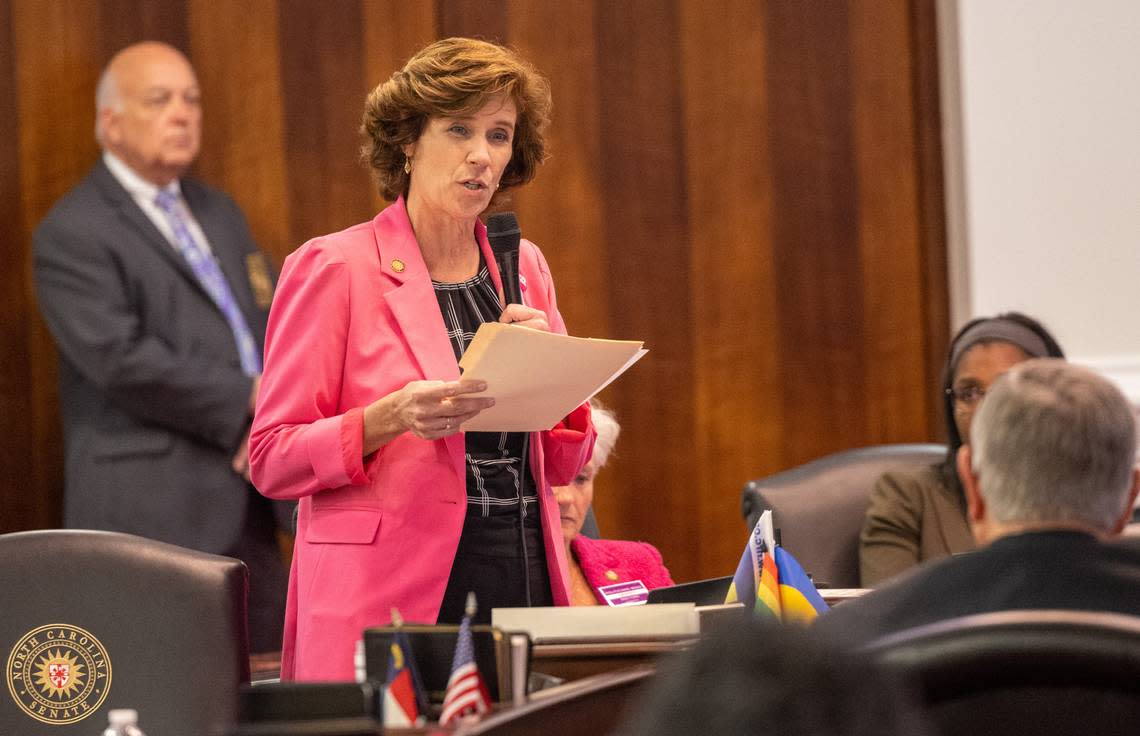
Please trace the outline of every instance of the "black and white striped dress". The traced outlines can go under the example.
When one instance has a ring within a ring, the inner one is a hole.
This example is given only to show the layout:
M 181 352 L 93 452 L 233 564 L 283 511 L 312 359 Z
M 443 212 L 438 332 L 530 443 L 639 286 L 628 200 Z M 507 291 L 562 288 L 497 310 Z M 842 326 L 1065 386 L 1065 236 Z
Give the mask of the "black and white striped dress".
M 474 589 L 479 603 L 477 621 L 489 622 L 492 607 L 553 604 L 541 532 L 541 521 L 535 484 L 529 464 L 521 474 L 524 432 L 469 432 L 465 433 L 467 508 L 465 523 L 438 619 L 442 623 L 457 623 L 461 620 L 467 592 Z M 481 262 L 477 275 L 463 282 L 432 282 L 457 361 L 461 358 L 481 323 L 497 321 L 503 309 L 485 263 Z

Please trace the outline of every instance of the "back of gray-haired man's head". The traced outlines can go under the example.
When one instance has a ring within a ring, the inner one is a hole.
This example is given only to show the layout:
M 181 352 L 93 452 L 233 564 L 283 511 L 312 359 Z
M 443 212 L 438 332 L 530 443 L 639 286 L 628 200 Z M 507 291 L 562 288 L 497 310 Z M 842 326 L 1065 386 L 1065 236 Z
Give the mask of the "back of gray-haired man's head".
M 1136 451 L 1136 425 L 1128 400 L 1112 383 L 1089 370 L 1058 359 L 1035 359 L 1019 364 L 995 382 L 975 416 L 971 430 L 972 466 L 980 478 L 981 492 L 989 514 L 1000 523 L 1033 522 L 1075 522 L 1110 532 L 1124 511 L 1130 491 Z

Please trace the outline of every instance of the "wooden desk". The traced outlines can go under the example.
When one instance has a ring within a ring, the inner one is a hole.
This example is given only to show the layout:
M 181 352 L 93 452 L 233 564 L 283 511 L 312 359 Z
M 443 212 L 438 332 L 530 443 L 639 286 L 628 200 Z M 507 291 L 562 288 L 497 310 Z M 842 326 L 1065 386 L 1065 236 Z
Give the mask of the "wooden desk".
M 570 681 L 633 667 L 652 665 L 660 656 L 686 649 L 693 645 L 697 639 L 687 638 L 647 638 L 643 640 L 600 641 L 596 639 L 564 640 L 547 643 L 536 643 L 533 648 L 531 670 Z
M 869 592 L 869 588 L 852 588 L 848 589 L 834 588 L 822 588 L 817 591 L 827 604 L 832 607 L 840 604 L 846 601 L 857 598 Z
M 503 704 L 477 722 L 460 724 L 454 728 L 442 728 L 433 723 L 421 728 L 383 730 L 377 725 L 374 734 L 386 736 L 517 736 L 579 736 L 583 733 L 600 736 L 612 733 L 627 715 L 630 706 L 654 671 L 653 666 L 642 666 L 593 676 L 535 693 L 526 703 L 518 705 Z M 319 726 L 310 731 L 303 731 L 303 726 L 295 733 L 320 734 Z
M 580 736 L 584 733 L 600 736 L 611 733 L 624 718 L 631 703 L 641 691 L 642 686 L 654 673 L 654 666 L 641 666 L 592 676 L 533 694 L 527 703 L 515 706 L 505 706 L 476 723 L 459 727 L 454 733 L 458 736 L 532 736 L 537 733 L 546 736 Z
M 496 706 L 495 711 L 476 723 L 460 726 L 455 731 L 432 723 L 420 728 L 383 730 L 377 725 L 374 733 L 398 736 L 423 736 L 427 734 L 492 734 L 498 736 L 541 733 L 545 736 L 580 736 L 583 729 L 596 736 L 610 733 L 624 715 L 627 702 L 635 695 L 641 683 L 655 671 L 653 662 L 662 655 L 685 649 L 695 643 L 695 638 L 647 638 L 643 640 L 599 641 L 595 639 L 569 640 L 537 645 L 532 650 L 532 670 L 569 680 L 564 684 L 532 693 L 526 702 L 518 705 L 503 703 Z M 244 736 L 264 736 L 268 734 L 341 734 L 342 724 L 328 720 L 291 724 L 287 727 L 271 724 L 246 724 L 234 730 Z M 274 661 L 268 656 L 257 670 L 263 675 L 269 674 Z M 366 730 L 351 730 L 352 734 L 372 733 Z M 258 682 L 272 682 L 263 677 Z
M 531 670 L 570 681 L 602 673 L 635 666 L 653 664 L 662 656 L 689 648 L 698 640 L 699 635 L 692 631 L 685 633 L 633 636 L 581 636 L 536 639 L 532 649 Z M 740 603 L 696 607 L 700 632 L 707 633 L 723 627 L 738 627 L 748 614 Z
M 252 683 L 279 682 L 280 674 L 281 652 L 250 654 L 250 670 Z

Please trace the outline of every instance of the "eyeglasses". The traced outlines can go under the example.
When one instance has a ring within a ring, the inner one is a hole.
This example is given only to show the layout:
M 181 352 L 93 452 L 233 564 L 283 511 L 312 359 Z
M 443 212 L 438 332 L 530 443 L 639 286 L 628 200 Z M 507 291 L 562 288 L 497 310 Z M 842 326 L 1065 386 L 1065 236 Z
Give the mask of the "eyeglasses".
M 961 388 L 948 388 L 944 391 L 947 395 L 952 397 L 955 403 L 972 408 L 976 406 L 986 394 L 986 389 L 979 386 L 968 386 Z

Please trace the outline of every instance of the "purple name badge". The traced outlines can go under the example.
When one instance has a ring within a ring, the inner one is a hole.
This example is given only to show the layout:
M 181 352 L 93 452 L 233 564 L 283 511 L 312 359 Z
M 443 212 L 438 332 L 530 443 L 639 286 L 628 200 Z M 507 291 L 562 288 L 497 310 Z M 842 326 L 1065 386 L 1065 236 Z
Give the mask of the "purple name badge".
M 648 590 L 641 579 L 604 586 L 598 589 L 608 605 L 613 607 L 639 605 L 647 604 Z

